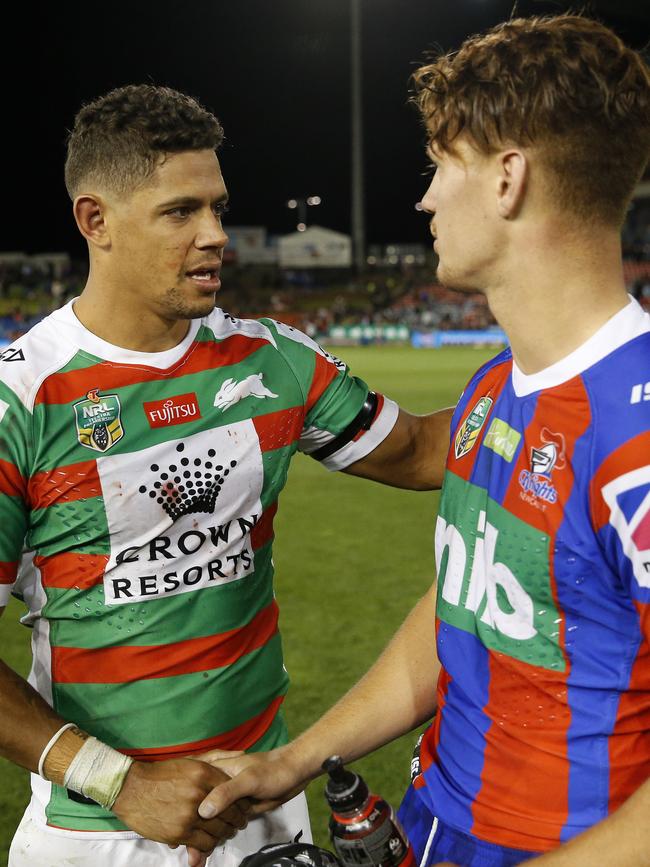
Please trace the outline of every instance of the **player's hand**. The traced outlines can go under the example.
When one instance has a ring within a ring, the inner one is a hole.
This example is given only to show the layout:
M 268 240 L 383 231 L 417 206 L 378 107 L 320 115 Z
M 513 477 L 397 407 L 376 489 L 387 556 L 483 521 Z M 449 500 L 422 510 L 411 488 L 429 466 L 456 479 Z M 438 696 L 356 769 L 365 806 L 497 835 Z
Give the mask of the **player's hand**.
M 112 810 L 127 826 L 148 839 L 173 845 L 186 844 L 205 854 L 232 837 L 247 824 L 246 812 L 233 802 L 215 818 L 206 819 L 199 816 L 198 807 L 207 795 L 220 783 L 229 778 L 227 774 L 205 762 L 184 758 L 152 763 L 134 762 L 128 773 L 121 791 Z
M 269 752 L 246 754 L 226 759 L 208 752 L 201 756 L 202 760 L 210 763 L 233 778 L 216 786 L 204 799 L 199 807 L 199 814 L 206 819 L 223 815 L 233 804 L 250 799 L 250 814 L 255 815 L 274 809 L 292 798 L 301 791 L 309 780 L 303 778 L 293 762 L 289 747 L 282 747 Z

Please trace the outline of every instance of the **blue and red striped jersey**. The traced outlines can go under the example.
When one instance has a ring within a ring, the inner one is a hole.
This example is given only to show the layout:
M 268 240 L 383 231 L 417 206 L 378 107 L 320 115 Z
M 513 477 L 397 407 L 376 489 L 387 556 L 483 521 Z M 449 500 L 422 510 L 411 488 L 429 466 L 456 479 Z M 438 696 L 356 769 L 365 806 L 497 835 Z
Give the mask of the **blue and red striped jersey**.
M 478 371 L 463 393 L 456 409 L 436 532 L 438 583 L 436 634 L 442 669 L 438 684 L 439 710 L 421 745 L 421 772 L 414 785 L 432 813 L 453 827 L 499 845 L 528 850 L 550 850 L 599 821 L 626 800 L 650 774 L 650 385 L 650 317 L 633 300 L 573 354 L 540 373 L 524 376 L 507 349 Z

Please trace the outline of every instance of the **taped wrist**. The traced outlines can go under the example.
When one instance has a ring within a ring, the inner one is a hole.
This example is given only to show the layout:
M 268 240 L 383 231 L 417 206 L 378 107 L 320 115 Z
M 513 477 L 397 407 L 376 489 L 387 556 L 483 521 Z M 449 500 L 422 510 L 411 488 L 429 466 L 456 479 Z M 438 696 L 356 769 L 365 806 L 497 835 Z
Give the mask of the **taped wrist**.
M 111 809 L 120 792 L 127 774 L 133 762 L 132 758 L 123 754 L 91 736 L 83 745 L 67 768 L 64 777 L 64 786 L 93 800 L 107 809 Z

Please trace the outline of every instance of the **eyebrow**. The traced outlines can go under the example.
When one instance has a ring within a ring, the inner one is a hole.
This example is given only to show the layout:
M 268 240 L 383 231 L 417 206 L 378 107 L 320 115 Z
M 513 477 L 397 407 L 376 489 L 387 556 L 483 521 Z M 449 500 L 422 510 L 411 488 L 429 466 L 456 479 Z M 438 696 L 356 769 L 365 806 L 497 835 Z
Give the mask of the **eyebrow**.
M 204 203 L 203 200 L 197 197 L 189 196 L 181 196 L 165 202 L 159 205 L 160 209 L 172 208 L 182 206 L 199 207 Z M 218 204 L 225 204 L 229 201 L 229 197 L 226 193 L 225 195 L 215 199 L 210 202 L 211 206 Z

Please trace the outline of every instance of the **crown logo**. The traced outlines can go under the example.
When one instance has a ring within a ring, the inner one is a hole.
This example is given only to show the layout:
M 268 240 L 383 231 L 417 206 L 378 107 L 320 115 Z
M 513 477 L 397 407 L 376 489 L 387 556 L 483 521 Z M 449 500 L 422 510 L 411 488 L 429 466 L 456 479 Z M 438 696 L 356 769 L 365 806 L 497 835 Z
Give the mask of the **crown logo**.
M 237 461 L 232 460 L 226 465 L 215 463 L 216 452 L 213 448 L 207 451 L 208 461 L 197 458 L 191 459 L 186 456 L 179 457 L 186 449 L 182 443 L 175 446 L 179 456 L 176 463 L 170 463 L 166 468 L 154 463 L 150 465 L 150 470 L 158 475 L 156 479 L 149 487 L 142 485 L 138 488 L 140 493 L 156 500 L 174 522 L 184 515 L 203 512 L 212 514 L 226 478 L 237 465 Z

